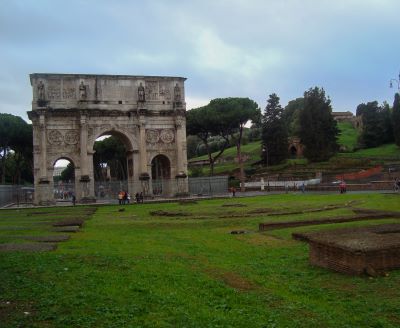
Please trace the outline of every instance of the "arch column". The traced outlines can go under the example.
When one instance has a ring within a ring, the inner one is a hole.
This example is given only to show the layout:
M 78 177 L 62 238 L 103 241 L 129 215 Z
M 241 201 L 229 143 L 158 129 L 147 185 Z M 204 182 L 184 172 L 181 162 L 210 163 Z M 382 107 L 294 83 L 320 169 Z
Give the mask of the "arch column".
M 186 171 L 187 164 L 186 163 L 186 148 L 183 147 L 186 143 L 186 130 L 185 123 L 184 119 L 180 116 L 176 116 L 175 120 L 176 132 L 176 139 L 177 161 L 176 166 L 177 170 L 176 179 L 176 190 L 174 191 L 177 196 L 183 196 L 188 194 L 188 181 Z
M 39 123 L 40 145 L 39 164 L 39 172 L 38 176 L 35 176 L 35 204 L 44 205 L 49 205 L 55 203 L 53 192 L 53 184 L 52 177 L 53 176 L 49 177 L 49 173 L 47 167 L 47 140 L 46 121 L 45 110 L 39 110 Z
M 93 163 L 89 164 L 89 160 L 93 160 L 92 154 L 88 155 L 88 149 L 87 145 L 88 137 L 87 118 L 85 113 L 81 111 L 80 118 L 80 167 L 79 190 L 79 194 L 77 191 L 77 200 L 84 203 L 91 202 L 95 201 L 94 192 L 93 169 Z M 89 175 L 89 165 L 92 169 Z
M 134 155 L 135 151 L 134 150 L 130 150 L 126 152 L 127 162 L 127 168 L 128 192 L 131 196 L 133 200 L 133 197 L 136 192 L 137 192 L 137 188 L 135 188 L 134 181 L 134 166 L 135 168 L 134 161 Z
M 147 158 L 146 135 L 146 119 L 144 115 L 144 109 L 142 109 L 139 119 L 139 129 L 140 143 L 139 147 L 140 157 L 140 172 L 139 179 L 141 183 L 142 191 L 144 195 L 148 195 L 151 193 L 149 179 L 150 181 L 150 177 L 147 166 Z
M 40 136 L 41 141 L 40 145 L 41 145 L 40 167 L 40 178 L 39 183 L 48 181 L 47 172 L 47 147 L 46 128 L 46 124 L 45 117 L 44 113 L 41 113 L 39 118 L 39 122 Z

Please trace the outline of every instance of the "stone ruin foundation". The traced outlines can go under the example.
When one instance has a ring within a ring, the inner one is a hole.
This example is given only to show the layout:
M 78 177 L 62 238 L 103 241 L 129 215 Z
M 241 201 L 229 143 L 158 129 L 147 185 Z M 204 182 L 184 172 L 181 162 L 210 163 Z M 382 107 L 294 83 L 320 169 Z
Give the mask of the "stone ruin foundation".
M 320 232 L 298 234 L 294 234 L 293 238 L 304 240 L 308 242 L 310 247 L 309 260 L 311 264 L 317 266 L 352 275 L 361 275 L 365 273 L 369 274 L 393 269 L 400 268 L 400 224 L 387 224 L 368 227 L 339 229 Z

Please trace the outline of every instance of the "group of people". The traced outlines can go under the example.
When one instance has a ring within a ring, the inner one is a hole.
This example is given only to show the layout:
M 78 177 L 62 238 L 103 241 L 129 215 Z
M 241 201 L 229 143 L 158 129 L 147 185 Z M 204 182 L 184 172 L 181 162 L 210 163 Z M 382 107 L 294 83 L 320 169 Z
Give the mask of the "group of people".
M 118 197 L 119 205 L 125 205 L 130 203 L 131 197 L 129 193 L 125 191 L 121 191 L 118 193 Z M 144 198 L 143 196 L 143 192 L 137 192 L 135 195 L 136 202 L 139 203 L 143 203 Z
M 135 195 L 136 202 L 139 203 L 143 203 L 144 198 L 143 196 L 143 192 L 138 193 L 138 191 Z
M 118 197 L 119 205 L 123 205 L 131 203 L 130 202 L 131 197 L 130 196 L 128 192 L 124 191 L 121 191 L 118 193 Z

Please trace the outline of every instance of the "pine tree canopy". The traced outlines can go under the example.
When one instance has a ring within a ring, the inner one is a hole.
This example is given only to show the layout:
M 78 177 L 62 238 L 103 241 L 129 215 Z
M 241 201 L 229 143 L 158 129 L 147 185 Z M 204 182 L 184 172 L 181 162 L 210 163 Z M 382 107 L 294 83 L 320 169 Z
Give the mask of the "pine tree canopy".
M 331 100 L 326 97 L 324 89 L 316 87 L 310 89 L 304 93 L 304 106 L 300 113 L 299 119 L 300 127 L 299 136 L 304 147 L 304 156 L 311 161 L 324 161 L 328 159 L 337 152 L 339 147 L 337 141 L 337 137 L 339 133 L 336 122 L 332 115 Z
M 396 93 L 395 96 L 393 105 L 392 116 L 392 122 L 393 130 L 394 140 L 397 146 L 400 146 L 400 97 L 399 93 Z
M 262 120 L 262 160 L 265 165 L 276 165 L 288 158 L 288 138 L 286 124 L 283 115 L 283 109 L 279 102 L 279 97 L 274 93 L 269 96 Z

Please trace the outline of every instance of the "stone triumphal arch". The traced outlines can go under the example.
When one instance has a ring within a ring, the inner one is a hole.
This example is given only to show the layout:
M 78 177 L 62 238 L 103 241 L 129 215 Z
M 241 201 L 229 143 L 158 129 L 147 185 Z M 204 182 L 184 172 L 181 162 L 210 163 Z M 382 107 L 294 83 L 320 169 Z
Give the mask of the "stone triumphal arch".
M 59 159 L 68 159 L 75 167 L 75 188 L 76 200 L 82 202 L 95 200 L 93 163 L 94 145 L 96 139 L 104 135 L 116 135 L 125 146 L 127 161 L 128 190 L 131 195 L 140 192 L 149 195 L 160 193 L 159 189 L 153 191 L 152 179 L 160 178 L 169 180 L 168 188 L 162 190 L 163 195 L 171 196 L 188 192 L 187 176 L 186 131 L 184 84 L 185 78 L 177 77 L 68 74 L 36 74 L 29 75 L 33 91 L 32 111 L 27 112 L 33 124 L 35 204 L 48 204 L 54 202 L 54 192 L 53 177 L 54 163 Z

